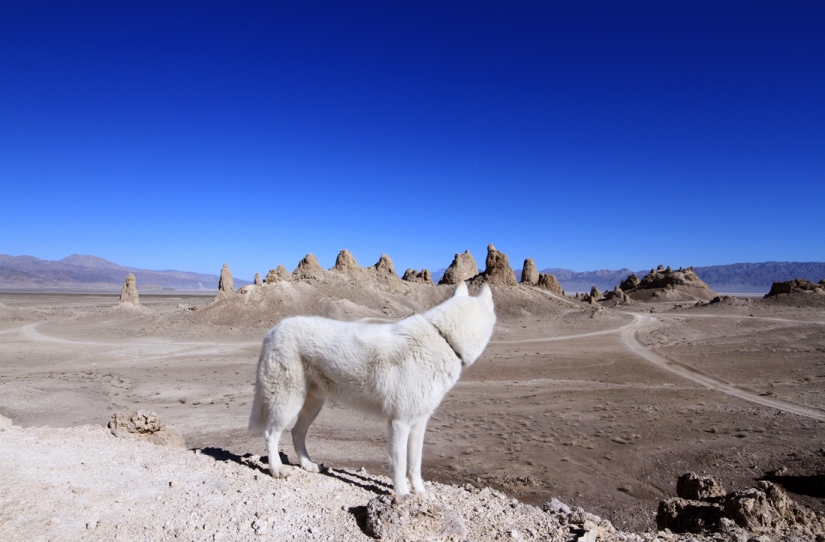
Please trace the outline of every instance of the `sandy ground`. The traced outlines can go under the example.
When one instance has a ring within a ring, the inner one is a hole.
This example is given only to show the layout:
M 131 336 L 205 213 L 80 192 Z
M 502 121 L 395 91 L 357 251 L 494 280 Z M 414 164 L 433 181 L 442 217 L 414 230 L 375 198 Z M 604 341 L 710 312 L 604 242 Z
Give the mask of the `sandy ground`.
M 554 497 L 609 519 L 619 529 L 641 531 L 653 528 L 657 501 L 675 495 L 675 478 L 689 470 L 712 475 L 729 489 L 747 486 L 765 475 L 785 487 L 795 499 L 818 512 L 825 510 L 825 319 L 824 309 L 742 302 L 702 307 L 642 304 L 598 310 L 559 300 L 554 311 L 502 318 L 484 355 L 465 373 L 433 417 L 426 436 L 423 471 L 425 480 L 488 486 L 527 503 L 541 504 Z M 116 308 L 116 295 L 0 294 L 0 413 L 21 426 L 71 427 L 86 424 L 105 424 L 115 410 L 150 409 L 185 436 L 187 446 L 235 456 L 266 455 L 263 438 L 250 438 L 245 431 L 260 341 L 270 324 L 235 326 L 195 319 L 185 306 L 205 306 L 212 297 L 170 295 L 142 296 L 143 309 Z M 329 466 L 386 474 L 384 422 L 329 403 L 309 432 L 308 447 L 313 459 Z M 285 435 L 281 450 L 292 460 L 295 456 Z

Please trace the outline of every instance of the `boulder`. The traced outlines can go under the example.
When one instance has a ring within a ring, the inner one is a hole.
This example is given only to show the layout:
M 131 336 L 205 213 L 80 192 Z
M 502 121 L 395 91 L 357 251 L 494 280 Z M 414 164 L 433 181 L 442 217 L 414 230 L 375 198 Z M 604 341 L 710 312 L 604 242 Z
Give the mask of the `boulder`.
M 107 426 L 114 436 L 120 438 L 132 436 L 145 439 L 155 444 L 184 448 L 184 439 L 176 432 L 162 422 L 155 412 L 138 410 L 136 411 L 118 412 L 113 414 Z
M 122 290 L 119 303 L 122 304 L 131 304 L 135 306 L 140 306 L 138 292 L 136 286 L 136 279 L 133 273 L 129 273 L 125 280 Z
M 476 262 L 470 252 L 467 250 L 462 254 L 456 253 L 453 261 L 448 267 L 439 282 L 439 285 L 454 285 L 478 275 L 478 267 Z
M 485 270 L 482 274 L 488 284 L 494 285 L 513 286 L 517 286 L 515 275 L 509 263 L 507 255 L 497 250 L 493 244 L 489 244 Z
M 230 294 L 234 292 L 234 284 L 232 274 L 228 266 L 228 264 L 224 263 L 221 270 L 220 275 L 218 288 L 219 292 L 219 295 L 225 295 Z
M 335 265 L 329 270 L 339 272 L 347 275 L 354 276 L 359 275 L 362 269 L 352 254 L 347 249 L 343 249 L 339 253 L 336 259 Z
M 388 541 L 437 540 L 449 539 L 464 540 L 467 530 L 460 515 L 437 502 L 424 496 L 411 494 L 402 497 L 384 495 L 375 497 L 367 503 L 366 520 L 366 530 L 373 536 L 379 539 Z
M 432 275 L 430 271 L 424 268 L 420 273 L 416 270 L 409 268 L 411 269 L 407 269 L 402 277 L 402 280 L 409 282 L 426 284 L 433 285 L 432 279 Z
M 725 495 L 723 487 L 710 476 L 700 476 L 692 472 L 690 472 L 678 477 L 676 491 L 678 496 L 683 499 L 692 500 L 706 500 L 712 498 L 721 497 Z
M 538 271 L 534 262 L 532 258 L 528 258 L 524 260 L 522 272 L 521 283 L 531 285 L 535 285 L 538 283 L 539 275 Z
M 717 503 L 711 503 L 679 498 L 673 498 L 660 502 L 657 510 L 656 521 L 659 530 L 668 529 L 673 532 L 685 532 L 698 533 L 715 531 L 725 513 L 723 507 Z
M 310 253 L 305 256 L 300 262 L 292 274 L 293 279 L 298 280 L 315 280 L 322 279 L 324 276 L 325 270 L 323 269 L 314 255 Z
M 537 286 L 547 290 L 558 295 L 565 295 L 561 285 L 555 276 L 551 274 L 546 274 L 542 273 L 538 275 Z
M 256 273 L 254 277 L 254 285 L 261 285 L 262 283 L 260 273 Z

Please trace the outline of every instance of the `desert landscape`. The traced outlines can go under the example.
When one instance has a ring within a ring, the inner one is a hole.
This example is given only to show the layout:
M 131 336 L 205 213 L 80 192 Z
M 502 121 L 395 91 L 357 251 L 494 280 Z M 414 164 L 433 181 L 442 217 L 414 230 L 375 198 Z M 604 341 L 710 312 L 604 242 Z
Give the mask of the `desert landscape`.
M 133 274 L 124 284 L 122 295 L 0 292 L 0 414 L 11 421 L 0 433 L 4 462 L 0 533 L 2 539 L 243 539 L 266 535 L 276 539 L 358 540 L 378 536 L 374 498 L 389 494 L 384 422 L 332 403 L 323 408 L 306 441 L 313 458 L 330 469 L 322 475 L 299 472 L 283 481 L 266 475 L 265 442 L 246 432 L 261 338 L 282 317 L 310 313 L 343 320 L 394 321 L 433 306 L 450 296 L 456 283 L 467 280 L 472 292 L 484 281 L 492 285 L 499 322 L 483 356 L 465 372 L 430 421 L 425 440 L 423 474 L 448 516 L 464 526 L 436 532 L 454 539 L 616 540 L 691 539 L 822 539 L 825 495 L 825 285 L 806 281 L 776 287 L 769 297 L 718 296 L 689 268 L 656 267 L 643 277 L 632 275 L 612 290 L 567 296 L 554 276 L 538 273 L 532 260 L 525 261 L 519 283 L 506 256 L 490 244 L 483 272 L 468 251 L 457 255 L 436 286 L 429 271 L 407 270 L 402 281 L 386 254 L 373 266 L 361 267 L 349 251 L 340 251 L 335 267 L 325 270 L 310 253 L 291 273 L 283 265 L 235 290 L 228 265 L 221 272 L 219 294 L 179 293 L 138 294 Z M 711 477 L 728 492 L 762 484 L 780 489 L 815 516 L 763 525 L 733 520 L 683 536 L 660 531 L 659 502 L 677 497 L 677 478 L 688 472 Z M 115 412 L 151 411 L 186 443 L 180 448 L 154 444 L 132 437 L 115 438 L 105 426 Z M 284 436 L 281 453 L 294 465 L 293 449 Z M 98 462 L 98 478 L 82 470 Z

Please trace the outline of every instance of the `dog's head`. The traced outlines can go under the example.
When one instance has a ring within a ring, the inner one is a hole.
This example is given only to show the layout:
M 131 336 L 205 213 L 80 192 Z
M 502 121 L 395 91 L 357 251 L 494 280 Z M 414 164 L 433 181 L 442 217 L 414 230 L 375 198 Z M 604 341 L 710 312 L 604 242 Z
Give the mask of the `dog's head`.
M 491 289 L 486 283 L 482 285 L 477 296 L 470 296 L 466 285 L 463 281 L 456 288 L 451 299 L 442 305 L 446 310 L 437 316 L 438 321 L 437 325 L 447 337 L 451 345 L 462 360 L 464 366 L 469 366 L 481 355 L 491 337 L 496 320 Z

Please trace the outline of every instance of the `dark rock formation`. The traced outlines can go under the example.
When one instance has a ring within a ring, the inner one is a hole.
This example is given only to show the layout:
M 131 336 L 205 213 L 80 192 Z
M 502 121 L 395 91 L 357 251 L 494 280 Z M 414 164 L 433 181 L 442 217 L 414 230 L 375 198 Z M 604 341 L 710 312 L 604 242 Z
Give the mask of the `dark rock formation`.
M 462 254 L 456 253 L 454 259 L 443 275 L 438 284 L 441 285 L 454 285 L 478 275 L 478 267 L 476 262 L 470 252 L 467 250 Z
M 639 287 L 640 281 L 636 274 L 632 274 L 619 284 L 620 289 L 626 292 L 634 289 Z
M 813 291 L 825 289 L 825 279 L 818 284 L 802 278 L 798 278 L 793 280 L 782 282 L 774 282 L 771 287 L 769 293 L 765 295 L 766 298 L 782 294 L 788 294 L 798 292 Z

